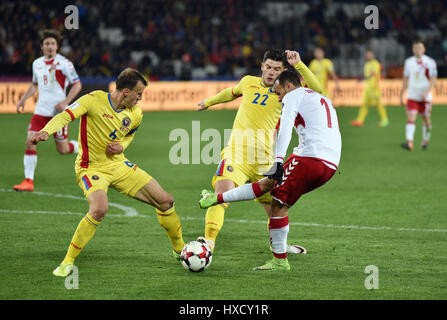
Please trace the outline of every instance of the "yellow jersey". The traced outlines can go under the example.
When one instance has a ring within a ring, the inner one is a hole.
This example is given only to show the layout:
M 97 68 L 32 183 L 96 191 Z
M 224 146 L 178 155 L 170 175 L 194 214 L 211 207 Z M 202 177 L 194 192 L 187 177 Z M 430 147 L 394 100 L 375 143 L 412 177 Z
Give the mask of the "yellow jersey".
M 367 62 L 366 62 L 364 66 L 365 88 L 365 90 L 369 90 L 372 91 L 376 90 L 380 90 L 380 85 L 381 67 L 380 63 L 375 59 L 372 60 Z
M 313 59 L 309 65 L 309 69 L 313 72 L 320 83 L 323 87 L 323 95 L 327 96 L 328 92 L 328 86 L 329 74 L 334 71 L 334 69 L 332 61 L 326 58 L 324 58 L 320 60 L 316 59 Z
M 254 152 L 258 155 L 256 163 L 265 162 L 267 158 L 273 157 L 273 152 L 274 134 L 279 124 L 279 120 L 281 115 L 282 103 L 278 101 L 278 96 L 267 86 L 262 81 L 263 78 L 249 75 L 242 78 L 238 84 L 232 88 L 227 88 L 215 96 L 205 100 L 205 106 L 211 106 L 220 103 L 231 101 L 239 97 L 242 97 L 233 125 L 232 131 L 227 146 L 244 153 L 244 163 L 247 159 L 247 153 Z M 294 66 L 301 75 L 304 81 L 303 86 L 307 86 L 315 91 L 321 93 L 322 89 L 320 84 L 316 78 L 303 62 L 299 62 Z M 261 160 L 259 156 L 263 156 Z
M 50 135 L 77 118 L 80 118 L 78 142 L 79 142 L 79 150 L 76 161 L 76 169 L 102 166 L 107 163 L 124 160 L 125 157 L 123 153 L 111 155 L 106 154 L 107 145 L 114 142 L 119 142 L 125 150 L 133 139 L 135 131 L 138 129 L 143 117 L 141 108 L 137 105 L 132 107 L 118 110 L 111 102 L 110 93 L 99 90 L 85 95 L 80 98 L 72 104 L 61 113 L 54 117 L 41 131 L 45 131 Z

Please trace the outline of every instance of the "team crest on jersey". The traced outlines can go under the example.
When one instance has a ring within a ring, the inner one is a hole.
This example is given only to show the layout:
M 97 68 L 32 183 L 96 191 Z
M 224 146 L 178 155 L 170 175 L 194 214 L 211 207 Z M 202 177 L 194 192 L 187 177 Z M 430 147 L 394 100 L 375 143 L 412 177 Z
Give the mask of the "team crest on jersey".
M 124 128 L 128 128 L 130 126 L 131 122 L 130 118 L 128 117 L 124 118 L 122 121 L 122 125 Z

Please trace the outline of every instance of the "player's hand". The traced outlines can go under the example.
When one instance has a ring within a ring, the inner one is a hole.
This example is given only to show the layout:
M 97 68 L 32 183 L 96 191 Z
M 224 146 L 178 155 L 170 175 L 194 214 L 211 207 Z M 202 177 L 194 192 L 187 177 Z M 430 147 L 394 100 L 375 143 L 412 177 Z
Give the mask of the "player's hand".
M 106 153 L 110 156 L 115 155 L 113 154 L 118 154 L 122 153 L 124 149 L 122 145 L 121 144 L 117 142 L 113 142 L 113 143 L 108 144 L 106 148 Z
M 422 97 L 423 101 L 425 101 L 427 96 L 428 95 L 430 91 L 428 90 L 427 90 L 423 92 Z
M 276 180 L 280 185 L 282 183 L 282 179 L 284 171 L 283 164 L 282 162 L 275 162 L 268 172 L 264 173 L 263 175 L 271 179 L 272 179 Z
M 195 110 L 199 111 L 202 111 L 208 109 L 207 105 L 206 107 L 205 104 L 205 99 L 203 100 L 199 103 L 198 104 L 199 107 Z
M 17 114 L 18 113 L 22 113 L 24 111 L 25 103 L 21 101 L 20 100 L 16 107 Z
M 60 112 L 64 111 L 66 107 L 68 104 L 64 102 L 66 101 L 62 101 L 60 102 L 59 103 L 55 105 L 54 109 L 58 112 Z
M 28 142 L 35 145 L 41 141 L 46 141 L 49 137 L 48 133 L 43 131 L 41 132 L 37 132 L 33 134 L 28 138 Z
M 286 55 L 287 59 L 288 62 L 293 66 L 300 62 L 301 60 L 299 53 L 297 51 L 285 50 Z

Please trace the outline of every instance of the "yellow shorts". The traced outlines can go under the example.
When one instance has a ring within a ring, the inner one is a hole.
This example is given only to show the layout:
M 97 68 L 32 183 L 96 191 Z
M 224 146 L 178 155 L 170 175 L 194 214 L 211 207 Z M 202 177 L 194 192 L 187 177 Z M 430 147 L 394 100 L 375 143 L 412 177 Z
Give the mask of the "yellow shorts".
M 369 107 L 370 106 L 376 106 L 380 104 L 381 102 L 381 93 L 378 91 L 372 90 L 374 91 L 369 90 L 365 90 L 363 94 L 363 96 L 362 105 L 365 106 Z
M 213 176 L 212 183 L 213 188 L 215 188 L 215 182 L 223 180 L 230 180 L 234 182 L 236 186 L 239 186 L 248 183 L 252 183 L 256 181 L 260 180 L 264 178 L 263 173 L 267 172 L 270 168 L 272 164 L 251 164 L 227 163 L 229 162 L 225 154 L 225 148 L 221 155 L 221 161 L 219 164 L 215 175 Z M 268 203 L 272 201 L 269 191 L 260 197 L 254 200 L 263 203 Z
M 98 167 L 80 168 L 76 170 L 76 181 L 84 193 L 86 197 L 93 192 L 99 190 L 103 190 L 107 193 L 109 186 L 115 189 L 121 193 L 130 197 L 134 197 L 137 192 L 153 178 L 150 175 L 136 165 L 125 159 L 121 161 L 114 162 Z

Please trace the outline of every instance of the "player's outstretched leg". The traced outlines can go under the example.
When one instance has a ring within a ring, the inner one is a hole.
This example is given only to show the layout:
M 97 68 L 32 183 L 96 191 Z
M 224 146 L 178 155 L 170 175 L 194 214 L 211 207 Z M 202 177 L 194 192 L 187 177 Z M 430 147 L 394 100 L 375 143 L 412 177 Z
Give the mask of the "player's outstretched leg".
M 219 203 L 217 197 L 219 195 L 209 190 L 207 190 L 203 189 L 200 195 L 201 197 L 200 201 L 199 199 L 199 204 L 200 208 L 205 209 L 206 209 Z

